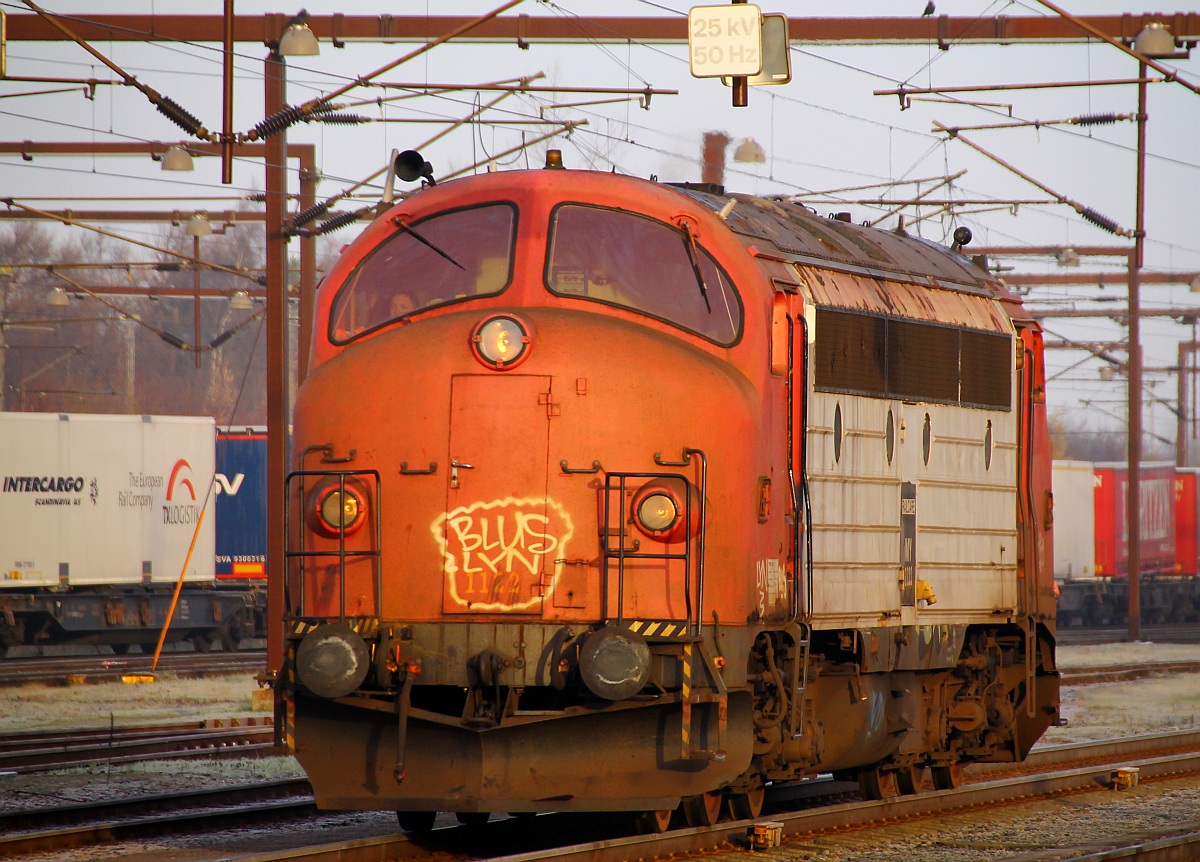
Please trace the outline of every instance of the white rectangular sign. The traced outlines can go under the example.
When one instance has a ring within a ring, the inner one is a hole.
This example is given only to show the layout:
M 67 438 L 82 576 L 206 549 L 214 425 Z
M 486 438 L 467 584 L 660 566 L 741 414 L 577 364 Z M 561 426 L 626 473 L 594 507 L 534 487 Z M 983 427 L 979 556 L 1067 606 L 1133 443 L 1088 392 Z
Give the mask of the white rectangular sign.
M 689 55 L 691 74 L 696 77 L 744 76 L 758 75 L 762 70 L 761 11 L 754 4 L 733 4 L 718 6 L 699 6 L 689 9 L 688 24 Z

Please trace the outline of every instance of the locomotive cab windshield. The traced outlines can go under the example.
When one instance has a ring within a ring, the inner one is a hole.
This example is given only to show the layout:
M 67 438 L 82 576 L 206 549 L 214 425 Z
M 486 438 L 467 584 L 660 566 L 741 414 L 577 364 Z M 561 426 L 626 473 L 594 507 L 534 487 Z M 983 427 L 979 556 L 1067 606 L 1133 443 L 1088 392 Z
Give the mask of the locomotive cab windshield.
M 594 206 L 570 203 L 556 207 L 551 217 L 551 233 L 545 273 L 545 284 L 550 293 L 622 307 L 672 324 L 726 347 L 735 344 L 741 335 L 742 303 L 728 276 L 707 251 L 695 245 L 693 237 L 685 230 L 640 215 Z
M 442 212 L 410 224 L 396 222 L 397 232 L 374 249 L 352 272 L 332 304 L 329 335 L 332 342 L 339 345 L 415 312 L 472 298 L 502 293 L 511 282 L 513 253 L 517 222 L 516 206 L 500 202 Z

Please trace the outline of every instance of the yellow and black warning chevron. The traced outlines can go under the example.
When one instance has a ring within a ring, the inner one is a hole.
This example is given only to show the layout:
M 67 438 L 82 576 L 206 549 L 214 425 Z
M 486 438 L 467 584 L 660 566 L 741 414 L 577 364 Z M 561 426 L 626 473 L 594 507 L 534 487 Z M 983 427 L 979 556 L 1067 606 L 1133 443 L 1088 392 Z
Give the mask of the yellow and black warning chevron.
M 372 617 L 352 618 L 345 620 L 348 626 L 367 641 L 376 635 L 380 627 L 380 619 Z M 302 637 L 320 625 L 335 620 L 329 619 L 318 620 L 306 619 L 293 619 L 289 628 L 289 637 Z
M 649 640 L 659 640 L 668 641 L 689 639 L 689 632 L 686 622 L 667 620 L 625 620 L 624 625 L 628 630 Z

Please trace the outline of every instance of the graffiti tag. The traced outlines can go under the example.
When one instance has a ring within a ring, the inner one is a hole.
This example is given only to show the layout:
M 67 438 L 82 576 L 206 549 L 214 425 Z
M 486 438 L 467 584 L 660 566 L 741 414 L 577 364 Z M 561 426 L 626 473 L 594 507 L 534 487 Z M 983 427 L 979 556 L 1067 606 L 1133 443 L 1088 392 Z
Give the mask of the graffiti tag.
M 505 498 L 454 509 L 436 520 L 430 528 L 442 552 L 449 592 L 454 602 L 473 611 L 529 611 L 550 594 L 559 576 L 566 546 L 574 531 L 570 516 L 560 504 L 549 498 Z M 545 582 L 544 573 L 550 575 L 550 583 Z

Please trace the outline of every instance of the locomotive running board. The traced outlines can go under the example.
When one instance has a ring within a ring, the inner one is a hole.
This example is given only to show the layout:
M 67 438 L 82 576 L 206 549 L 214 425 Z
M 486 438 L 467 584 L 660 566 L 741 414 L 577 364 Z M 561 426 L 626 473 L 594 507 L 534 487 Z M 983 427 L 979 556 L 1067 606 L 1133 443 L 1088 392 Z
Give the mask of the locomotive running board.
M 728 721 L 728 691 L 714 659 L 706 643 L 700 636 L 685 645 L 682 657 L 682 683 L 681 758 L 686 759 L 697 759 L 723 761 L 726 756 L 726 744 Z M 692 747 L 692 705 L 696 703 L 713 703 L 717 703 L 718 723 L 717 749 L 696 749 Z M 692 671 L 695 651 L 697 647 L 709 675 L 715 683 L 716 691 L 699 691 L 694 688 Z

